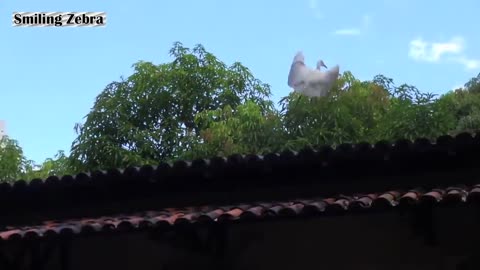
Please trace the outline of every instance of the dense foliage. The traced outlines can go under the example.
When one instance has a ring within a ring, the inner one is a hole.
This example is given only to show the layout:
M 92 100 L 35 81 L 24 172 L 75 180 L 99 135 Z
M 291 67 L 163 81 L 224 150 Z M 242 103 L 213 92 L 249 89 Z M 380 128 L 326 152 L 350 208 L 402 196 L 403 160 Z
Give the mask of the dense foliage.
M 157 65 L 147 62 L 135 63 L 133 74 L 127 78 L 110 83 L 98 96 L 84 123 L 75 125 L 79 137 L 73 142 L 70 157 L 60 151 L 55 158 L 46 160 L 41 166 L 36 166 L 25 158 L 16 141 L 4 137 L 0 151 L 0 178 L 5 180 L 43 178 L 53 174 L 60 175 L 82 170 L 92 170 L 111 167 L 121 167 L 181 159 L 229 155 L 233 153 L 260 153 L 327 144 L 335 146 L 342 143 L 373 142 L 381 140 L 412 139 L 423 137 L 432 139 L 440 135 L 480 129 L 480 74 L 466 83 L 464 88 L 450 91 L 441 96 L 422 92 L 413 86 L 405 84 L 395 85 L 392 79 L 379 75 L 368 81 L 360 81 L 349 72 L 344 72 L 328 97 L 311 99 L 293 93 L 282 99 L 277 109 L 270 99 L 270 87 L 254 77 L 250 70 L 239 63 L 228 66 L 199 45 L 190 50 L 179 43 L 175 43 L 171 50 L 172 62 Z
M 173 158 L 192 148 L 191 138 L 199 135 L 201 131 L 195 119 L 196 115 L 208 110 L 215 110 L 227 107 L 234 108 L 248 101 L 254 102 L 267 111 L 272 105 L 268 98 L 270 94 L 269 86 L 255 79 L 248 69 L 239 63 L 235 63 L 229 67 L 199 45 L 192 50 L 183 47 L 180 43 L 176 43 L 169 53 L 175 58 L 172 62 L 158 65 L 146 62 L 140 62 L 134 65 L 134 73 L 127 79 L 111 83 L 98 97 L 84 124 L 78 127 L 78 138 L 73 142 L 71 156 L 86 168 L 124 166 Z
M 16 140 L 11 139 L 5 136 L 0 139 L 0 178 L 4 181 L 13 181 L 22 177 L 28 165 L 28 162 L 24 156 L 23 151 Z
M 46 160 L 40 165 L 35 164 L 32 160 L 29 160 L 24 156 L 23 151 L 16 140 L 12 139 L 7 136 L 0 138 L 0 177 L 1 181 L 10 182 L 21 179 L 44 179 L 51 175 L 63 175 L 73 172 L 69 158 L 63 151 L 59 151 L 54 158 L 50 158 Z

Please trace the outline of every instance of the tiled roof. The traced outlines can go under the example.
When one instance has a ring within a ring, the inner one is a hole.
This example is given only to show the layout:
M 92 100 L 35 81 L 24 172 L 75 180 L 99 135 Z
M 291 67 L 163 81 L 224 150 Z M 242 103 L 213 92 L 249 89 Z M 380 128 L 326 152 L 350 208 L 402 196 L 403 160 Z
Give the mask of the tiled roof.
M 182 178 L 185 184 L 198 182 L 192 176 L 200 177 L 206 180 L 219 180 L 216 178 L 224 176 L 225 171 L 235 171 L 239 170 L 257 173 L 261 171 L 264 172 L 272 167 L 288 166 L 311 165 L 322 165 L 322 170 L 331 167 L 335 167 L 337 162 L 356 161 L 348 166 L 359 167 L 354 163 L 364 161 L 368 163 L 376 161 L 390 161 L 400 164 L 411 161 L 411 158 L 423 158 L 427 156 L 433 158 L 437 161 L 446 155 L 458 153 L 469 154 L 480 148 L 480 133 L 476 135 L 469 133 L 462 133 L 454 137 L 446 135 L 438 138 L 434 141 L 421 138 L 414 141 L 404 140 L 399 140 L 393 143 L 382 141 L 372 145 L 367 143 L 351 144 L 342 144 L 335 148 L 328 146 L 322 146 L 314 149 L 306 148 L 298 152 L 287 150 L 280 153 L 271 153 L 263 155 L 232 155 L 228 157 L 216 157 L 208 159 L 199 159 L 191 161 L 181 160 L 171 163 L 161 163 L 155 166 L 130 167 L 123 169 L 112 169 L 87 173 L 81 173 L 76 175 L 52 176 L 46 179 L 35 179 L 28 183 L 22 180 L 12 184 L 5 182 L 1 184 L 0 195 L 13 191 L 21 192 L 27 189 L 37 190 L 42 189 L 46 190 L 59 185 L 63 186 L 82 185 L 92 182 L 100 187 L 108 184 L 115 185 L 110 180 L 128 180 L 132 178 L 154 178 L 169 188 L 170 180 L 178 180 Z M 427 159 L 422 166 L 427 165 Z
M 335 148 L 324 146 L 314 149 L 306 148 L 298 152 L 288 151 L 263 155 L 234 155 L 227 157 L 218 157 L 188 161 L 181 160 L 174 163 L 161 163 L 155 166 L 130 167 L 123 169 L 114 169 L 74 175 L 52 176 L 46 179 L 35 179 L 29 182 L 21 180 L 12 184 L 4 182 L 0 183 L 0 206 L 21 201 L 40 200 L 53 194 L 62 194 L 69 200 L 73 197 L 83 198 L 88 197 L 88 201 L 107 197 L 144 196 L 151 192 L 218 190 L 245 188 L 255 189 L 259 186 L 297 185 L 302 186 L 313 181 L 320 182 L 334 179 L 337 185 L 349 184 L 351 177 L 392 174 L 397 175 L 429 170 L 439 171 L 474 166 L 480 161 L 480 134 L 461 133 L 455 137 L 442 136 L 433 142 L 426 139 L 418 139 L 414 141 L 402 140 L 391 143 L 382 141 L 373 145 L 365 143 L 355 144 L 342 144 Z
M 230 206 L 216 207 L 212 206 L 177 208 L 169 208 L 158 211 L 145 211 L 140 213 L 124 215 L 114 215 L 106 217 L 77 219 L 58 221 L 45 221 L 35 226 L 9 227 L 0 232 L 0 241 L 14 241 L 24 239 L 54 238 L 59 236 L 86 235 L 105 232 L 120 232 L 136 230 L 144 230 L 152 228 L 165 229 L 180 225 L 199 225 L 213 223 L 254 221 L 286 217 L 290 218 L 301 217 L 306 217 L 379 210 L 386 211 L 425 204 L 432 206 L 465 204 L 475 202 L 480 202 L 480 185 L 475 185 L 468 188 L 459 186 L 442 189 L 431 189 L 423 192 L 419 189 L 409 190 L 403 192 L 397 191 L 350 196 L 342 196 L 320 199 L 303 199 L 286 201 L 249 203 Z
M 480 134 L 474 135 L 465 132 L 454 137 L 448 136 L 439 137 L 434 143 L 423 138 L 414 141 L 400 140 L 394 143 L 379 142 L 374 145 L 366 144 L 344 144 L 334 148 L 326 146 L 315 149 L 306 148 L 298 152 L 287 151 L 262 155 L 233 155 L 227 158 L 220 157 L 187 161 L 179 161 L 173 164 L 161 163 L 157 166 L 143 166 L 139 168 L 114 169 L 61 177 L 53 176 L 43 180 L 37 179 L 30 182 L 20 181 L 13 184 L 0 183 L 0 231 L 7 226 L 23 226 L 50 220 L 67 220 L 86 217 L 112 216 L 121 213 L 143 212 L 155 205 L 156 209 L 206 205 L 252 205 L 256 202 L 293 202 L 295 198 L 334 197 L 340 194 L 377 194 L 387 190 L 410 190 L 416 187 L 441 190 L 460 184 L 471 187 L 476 185 L 480 171 Z

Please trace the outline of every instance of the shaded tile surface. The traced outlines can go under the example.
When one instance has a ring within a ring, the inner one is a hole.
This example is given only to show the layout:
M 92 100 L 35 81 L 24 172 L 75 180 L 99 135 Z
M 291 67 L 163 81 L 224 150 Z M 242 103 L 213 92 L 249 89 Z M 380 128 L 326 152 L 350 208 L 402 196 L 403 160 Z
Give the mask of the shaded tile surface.
M 480 184 L 469 187 L 457 186 L 444 189 L 436 189 L 426 190 L 416 189 L 404 191 L 390 191 L 381 193 L 363 194 L 352 196 L 346 196 L 340 195 L 336 197 L 326 198 L 301 199 L 288 201 L 262 202 L 225 206 L 212 206 L 177 208 L 169 208 L 153 211 L 146 211 L 134 214 L 109 216 L 56 221 L 45 221 L 40 224 L 34 224 L 30 226 L 14 227 L 7 227 L 0 231 L 0 239 L 4 241 L 12 240 L 31 239 L 46 237 L 54 237 L 64 235 L 79 235 L 100 232 L 117 232 L 137 230 L 152 228 L 169 228 L 173 226 L 196 224 L 207 224 L 215 222 L 231 222 L 261 220 L 272 218 L 289 218 L 307 216 L 335 214 L 340 212 L 351 213 L 358 211 L 373 210 L 391 210 L 401 207 L 408 207 L 423 204 L 437 205 L 448 204 L 452 205 L 475 202 L 480 202 Z

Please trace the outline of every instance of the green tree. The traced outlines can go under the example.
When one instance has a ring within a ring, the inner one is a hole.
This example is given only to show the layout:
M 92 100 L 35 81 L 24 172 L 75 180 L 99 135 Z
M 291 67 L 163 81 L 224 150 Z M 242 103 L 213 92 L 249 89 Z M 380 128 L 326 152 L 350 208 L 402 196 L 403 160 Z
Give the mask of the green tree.
M 3 136 L 0 140 L 0 181 L 8 182 L 12 182 L 20 179 L 24 176 L 25 170 L 28 164 L 28 162 L 25 157 L 23 153 L 23 149 L 21 148 L 16 140 L 12 139 L 7 136 Z
M 235 111 L 230 105 L 214 110 L 207 110 L 199 113 L 196 117 L 196 122 L 200 130 L 200 136 L 193 137 L 192 150 L 186 152 L 184 157 L 191 159 L 215 156 L 227 156 L 235 153 L 246 154 L 256 154 L 281 150 L 283 145 L 282 128 L 281 118 L 277 111 L 273 110 L 264 111 L 261 106 L 252 101 L 245 102 L 247 103 L 239 105 Z
M 475 77 L 471 78 L 462 88 L 451 91 L 442 96 L 439 101 L 444 107 L 448 109 L 455 120 L 454 128 L 450 133 L 455 134 L 465 131 L 476 131 L 480 130 L 480 73 Z
M 388 84 L 380 83 L 378 77 L 373 80 L 380 84 L 389 91 L 390 99 L 390 105 L 379 121 L 377 135 L 377 139 L 396 140 L 404 138 L 412 140 L 422 137 L 432 139 L 446 133 L 454 127 L 454 119 L 449 111 L 442 103 L 438 102 L 435 95 L 431 93 L 422 93 L 414 86 L 403 84 L 397 87 L 394 84 L 392 79 L 388 79 Z
M 73 172 L 70 166 L 70 161 L 68 156 L 63 151 L 59 151 L 54 158 L 48 158 L 40 165 L 35 164 L 35 162 L 26 158 L 21 147 L 17 141 L 6 136 L 0 138 L 0 182 L 13 182 L 21 179 L 29 181 L 36 178 L 43 179 L 47 178 L 48 176 L 55 175 L 60 176 L 73 173 Z
M 84 123 L 76 126 L 78 137 L 73 143 L 69 165 L 78 170 L 90 170 L 109 167 L 122 167 L 183 158 L 189 159 L 236 153 L 259 153 L 326 144 L 335 146 L 342 143 L 375 142 L 380 140 L 415 139 L 421 137 L 432 139 L 445 133 L 480 128 L 480 96 L 477 90 L 480 84 L 480 74 L 465 84 L 465 90 L 458 90 L 438 97 L 430 93 L 423 93 L 413 86 L 405 84 L 396 86 L 392 79 L 379 74 L 369 81 L 358 80 L 349 72 L 343 72 L 328 97 L 311 99 L 292 93 L 280 101 L 281 109 L 276 111 L 269 99 L 271 88 L 254 77 L 248 69 L 239 63 L 227 66 L 199 45 L 190 50 L 179 43 L 175 43 L 170 52 L 173 62 L 157 65 L 147 62 L 139 62 L 134 65 L 134 73 L 126 79 L 110 83 L 99 95 Z M 51 172 L 47 165 L 42 173 Z
M 456 89 L 458 90 L 448 92 L 440 97 L 438 103 L 442 105 L 446 111 L 448 111 L 454 122 L 451 132 L 456 133 L 464 131 L 469 131 L 480 130 L 480 96 L 478 93 L 469 91 L 468 89 Z
M 284 128 L 288 141 L 286 145 L 290 148 L 295 149 L 307 145 L 311 146 L 318 145 L 337 145 L 343 143 L 362 141 L 370 141 L 376 138 L 376 134 L 378 122 L 389 106 L 389 99 L 388 92 L 380 86 L 370 82 L 363 82 L 357 79 L 349 72 L 345 72 L 340 77 L 333 89 L 327 97 L 309 99 L 294 93 L 281 101 Z
M 405 84 L 396 87 L 393 80 L 382 75 L 378 75 L 371 81 L 361 81 L 357 79 L 348 71 L 340 76 L 337 84 L 326 98 L 316 99 L 310 99 L 291 94 L 289 98 L 282 100 L 283 119 L 288 139 L 287 146 L 295 149 L 307 145 L 337 145 L 342 143 L 373 142 L 381 140 L 395 140 L 403 138 L 412 139 L 423 137 L 432 139 L 446 133 L 455 127 L 456 122 L 449 107 L 444 102 L 440 102 L 433 94 L 420 92 L 416 87 Z
M 464 86 L 466 91 L 477 94 L 480 94 L 480 73 L 475 77 L 471 78 Z
M 48 158 L 40 165 L 35 164 L 31 161 L 26 164 L 25 172 L 23 177 L 28 180 L 35 179 L 45 179 L 53 175 L 57 176 L 61 176 L 76 173 L 72 170 L 70 161 L 69 156 L 65 155 L 64 151 L 58 151 L 53 158 Z
M 228 66 L 198 44 L 191 50 L 177 42 L 169 52 L 174 59 L 172 62 L 157 65 L 147 62 L 139 62 L 134 65 L 134 73 L 126 79 L 110 83 L 97 98 L 92 109 L 86 117 L 85 123 L 76 126 L 78 136 L 72 145 L 71 154 L 73 165 L 78 169 L 93 169 L 109 167 L 123 167 L 177 158 L 192 147 L 192 138 L 200 134 L 199 126 L 195 121 L 195 116 L 204 111 L 212 111 L 229 106 L 235 112 L 238 106 L 249 100 L 259 105 L 262 111 L 271 110 L 272 102 L 268 99 L 271 88 L 254 77 L 249 70 L 238 62 Z

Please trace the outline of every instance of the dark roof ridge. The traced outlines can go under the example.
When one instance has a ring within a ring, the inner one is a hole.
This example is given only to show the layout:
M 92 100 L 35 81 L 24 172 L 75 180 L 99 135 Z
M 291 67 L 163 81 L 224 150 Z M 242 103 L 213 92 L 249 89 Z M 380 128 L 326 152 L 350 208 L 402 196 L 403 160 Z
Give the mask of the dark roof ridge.
M 12 184 L 0 183 L 0 212 L 17 210 L 41 208 L 71 204 L 91 204 L 115 201 L 140 200 L 151 198 L 179 203 L 183 200 L 188 201 L 198 197 L 198 202 L 214 197 L 227 202 L 233 194 L 247 194 L 267 199 L 277 194 L 289 197 L 316 192 L 328 193 L 341 190 L 345 192 L 368 190 L 373 192 L 379 189 L 407 187 L 418 185 L 428 188 L 458 184 L 471 184 L 476 181 L 480 172 L 480 134 L 461 133 L 454 137 L 447 135 L 438 137 L 434 142 L 423 138 L 413 140 L 398 140 L 393 143 L 382 141 L 374 143 L 341 144 L 335 147 L 327 146 L 307 147 L 298 151 L 285 150 L 279 153 L 235 155 L 188 161 L 182 160 L 171 163 L 163 162 L 153 166 L 149 165 L 80 173 L 76 175 L 51 176 L 46 179 L 35 179 L 30 182 L 21 180 Z
M 403 152 L 418 152 L 427 151 L 429 147 L 443 147 L 447 152 L 448 150 L 455 151 L 460 146 L 468 151 L 474 146 L 480 146 L 480 132 L 474 136 L 469 132 L 461 133 L 454 137 L 447 135 L 440 136 L 434 141 L 423 138 L 418 138 L 413 141 L 405 139 L 401 139 L 391 143 L 384 141 L 379 141 L 374 144 L 362 142 L 353 144 L 345 143 L 334 146 L 323 145 L 318 147 L 305 147 L 298 151 L 285 150 L 281 152 L 271 153 L 267 153 L 262 155 L 248 154 L 235 154 L 225 157 L 217 157 L 191 160 L 179 160 L 172 162 L 161 162 L 157 165 L 153 165 L 133 166 L 125 168 L 117 168 L 85 172 L 81 172 L 75 175 L 51 176 L 45 179 L 33 179 L 29 182 L 23 180 L 19 180 L 13 183 L 2 182 L 0 185 L 0 195 L 7 189 L 18 187 L 34 187 L 38 188 L 42 185 L 62 181 L 68 182 L 73 181 L 82 181 L 88 178 L 94 181 L 103 176 L 108 175 L 114 176 L 131 174 L 134 171 L 140 175 L 155 172 L 157 177 L 162 177 L 162 172 L 167 174 L 168 169 L 177 173 L 186 174 L 186 171 L 216 169 L 220 166 L 226 166 L 233 167 L 239 163 L 272 162 L 276 162 L 280 159 L 285 159 L 285 161 L 304 161 L 309 158 L 318 158 L 327 160 L 329 155 L 342 155 L 349 158 L 363 158 L 354 156 L 368 153 L 365 153 L 369 151 L 380 151 L 387 158 L 392 154 Z

